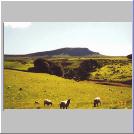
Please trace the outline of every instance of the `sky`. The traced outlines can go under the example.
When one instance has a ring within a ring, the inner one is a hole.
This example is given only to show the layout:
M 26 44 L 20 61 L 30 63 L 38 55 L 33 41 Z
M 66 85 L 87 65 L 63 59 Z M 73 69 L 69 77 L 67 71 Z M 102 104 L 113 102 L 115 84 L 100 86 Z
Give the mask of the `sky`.
M 85 47 L 92 51 L 97 52 L 104 55 L 115 56 L 125 56 L 131 53 L 132 53 L 132 23 L 130 22 L 5 22 L 4 25 L 4 54 L 27 54 L 35 52 L 39 52 L 53 50 L 66 47 L 70 47 L 73 48 L 78 47 L 85 48 Z

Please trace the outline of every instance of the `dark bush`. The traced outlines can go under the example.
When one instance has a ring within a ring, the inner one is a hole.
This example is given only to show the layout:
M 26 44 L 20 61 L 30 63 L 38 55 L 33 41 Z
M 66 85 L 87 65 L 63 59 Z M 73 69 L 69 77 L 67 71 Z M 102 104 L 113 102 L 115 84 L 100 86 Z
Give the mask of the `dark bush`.
M 128 55 L 127 56 L 128 59 L 132 59 L 132 54 L 130 54 Z
M 39 58 L 40 59 L 36 59 L 34 62 L 34 66 L 35 72 L 46 73 L 50 73 L 50 68 L 48 62 L 46 60 Z
M 86 60 L 82 62 L 81 61 L 80 67 L 81 69 L 86 71 L 91 72 L 95 70 L 96 68 L 100 67 L 100 66 L 96 60 L 91 60 L 93 59 L 89 60 Z
M 89 72 L 81 68 L 80 67 L 77 73 L 77 76 L 79 76 L 80 80 L 84 80 L 88 78 L 89 74 Z
M 44 59 L 40 58 L 38 60 L 37 58 L 34 62 L 34 67 L 44 66 L 43 65 L 44 63 Z
M 80 80 L 86 80 L 89 76 L 90 72 L 95 71 L 95 69 L 101 67 L 99 63 L 95 60 L 86 60 L 82 62 L 81 61 L 79 68 L 70 69 L 68 68 L 64 69 L 64 77 L 69 79 Z
M 59 76 L 63 76 L 63 72 L 64 74 L 62 67 L 57 65 L 53 63 L 52 62 L 50 66 L 51 74 L 53 74 Z
M 47 73 L 59 76 L 63 76 L 63 71 L 62 67 L 57 65 L 56 63 L 52 62 L 39 58 L 40 59 L 36 59 L 34 62 L 34 67 L 28 69 L 28 71 L 33 72 L 43 73 Z
M 76 78 L 76 71 L 73 69 L 65 69 L 64 72 L 64 77 L 69 79 L 73 79 Z
M 89 60 L 86 60 L 82 62 L 81 62 L 80 66 L 78 70 L 78 76 L 79 76 L 81 80 L 83 80 L 87 79 L 90 73 L 91 72 L 95 71 L 97 67 L 98 69 L 100 66 L 96 60 L 91 60 L 93 59 Z

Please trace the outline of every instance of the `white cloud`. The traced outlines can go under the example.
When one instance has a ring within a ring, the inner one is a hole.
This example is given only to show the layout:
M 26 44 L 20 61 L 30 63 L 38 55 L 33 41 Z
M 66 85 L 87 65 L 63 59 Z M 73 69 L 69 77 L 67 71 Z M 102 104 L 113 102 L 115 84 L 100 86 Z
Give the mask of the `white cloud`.
M 4 25 L 5 27 L 18 28 L 27 28 L 31 26 L 33 24 L 30 22 L 5 22 Z

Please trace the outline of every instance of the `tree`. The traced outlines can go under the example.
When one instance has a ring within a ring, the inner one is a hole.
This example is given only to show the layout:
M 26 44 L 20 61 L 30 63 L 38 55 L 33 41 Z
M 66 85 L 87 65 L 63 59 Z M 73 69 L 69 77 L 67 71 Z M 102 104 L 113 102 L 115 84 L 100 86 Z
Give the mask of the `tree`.
M 68 68 L 64 70 L 64 77 L 69 79 L 73 79 L 75 76 L 76 78 L 75 69 L 68 69 Z
M 47 73 L 59 76 L 63 76 L 64 72 L 63 74 L 63 70 L 62 67 L 53 62 L 45 60 L 46 59 L 39 58 L 35 60 L 34 63 L 34 67 L 28 69 L 28 71 L 33 72 Z
M 63 76 L 64 73 L 62 67 L 56 64 L 52 63 L 51 62 L 50 68 L 51 74 L 53 74 L 59 76 Z
M 34 67 L 36 72 L 50 73 L 50 70 L 49 65 L 47 61 L 41 58 L 37 59 L 34 61 Z
M 81 80 L 87 79 L 91 71 L 92 73 L 95 69 L 100 67 L 100 66 L 96 60 L 89 59 L 91 60 L 86 60 L 82 62 L 81 63 L 79 69 L 78 74 Z
M 128 55 L 127 56 L 128 59 L 132 59 L 132 54 L 130 54 Z

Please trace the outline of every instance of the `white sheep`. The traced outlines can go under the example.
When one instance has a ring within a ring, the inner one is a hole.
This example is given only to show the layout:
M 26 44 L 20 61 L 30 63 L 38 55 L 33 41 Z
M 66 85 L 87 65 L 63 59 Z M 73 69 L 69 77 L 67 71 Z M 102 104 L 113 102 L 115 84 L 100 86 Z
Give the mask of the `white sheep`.
M 47 99 L 45 99 L 44 102 L 44 106 L 47 105 L 47 106 L 51 105 L 52 107 L 52 101 Z

